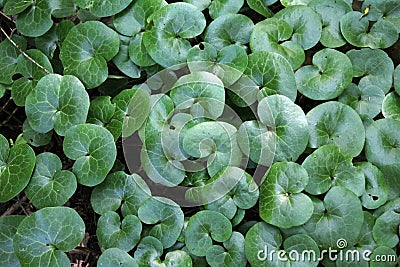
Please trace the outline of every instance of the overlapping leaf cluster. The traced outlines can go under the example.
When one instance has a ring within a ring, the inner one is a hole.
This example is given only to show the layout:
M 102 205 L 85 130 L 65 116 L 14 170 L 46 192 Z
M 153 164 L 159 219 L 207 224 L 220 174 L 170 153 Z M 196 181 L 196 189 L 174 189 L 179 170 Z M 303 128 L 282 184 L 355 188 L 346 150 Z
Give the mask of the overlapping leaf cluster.
M 98 215 L 96 234 L 100 248 L 97 266 L 291 266 L 381 266 L 379 262 L 332 260 L 281 261 L 276 255 L 264 260 L 259 256 L 266 251 L 314 251 L 317 256 L 323 250 L 341 248 L 337 240 L 346 240 L 345 250 L 370 251 L 371 257 L 395 255 L 385 266 L 395 266 L 400 249 L 400 69 L 399 61 L 400 5 L 396 0 L 262 0 L 193 0 L 175 1 L 153 0 L 72 0 L 50 1 L 0 0 L 3 40 L 0 44 L 0 96 L 11 100 L 26 113 L 20 137 L 13 141 L 0 134 L 0 202 L 6 202 L 23 193 L 37 210 L 28 216 L 12 215 L 0 219 L 0 262 L 5 266 L 70 266 L 69 252 L 79 245 L 87 230 L 81 216 L 67 203 L 81 185 L 93 188 L 89 204 Z M 138 159 L 141 173 L 128 174 L 128 167 L 121 163 L 117 142 L 136 134 L 142 145 Z M 146 181 L 163 185 L 167 188 L 186 187 L 185 200 L 199 207 L 182 208 L 179 202 L 153 193 Z M 260 185 L 255 176 L 259 166 L 269 168 Z

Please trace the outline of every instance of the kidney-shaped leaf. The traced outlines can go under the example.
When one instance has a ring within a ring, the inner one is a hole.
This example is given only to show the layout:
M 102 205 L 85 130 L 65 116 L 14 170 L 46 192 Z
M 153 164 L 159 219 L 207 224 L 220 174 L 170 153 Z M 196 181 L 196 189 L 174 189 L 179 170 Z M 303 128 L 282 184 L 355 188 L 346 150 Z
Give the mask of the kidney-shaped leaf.
M 18 227 L 17 232 L 14 238 L 14 248 L 17 256 L 22 266 L 27 266 L 31 267 L 40 266 L 48 267 L 59 266 L 70 266 L 70 261 L 65 253 L 75 248 L 83 239 L 85 231 L 85 225 L 82 219 L 76 211 L 67 207 L 48 207 L 37 211 L 23 220 Z
M 35 153 L 29 145 L 25 144 L 16 144 L 10 148 L 7 140 L 4 136 L 0 134 L 0 202 L 5 202 L 11 199 L 22 191 L 26 186 L 28 184 L 35 165 Z
M 88 186 L 94 186 L 101 183 L 113 166 L 116 158 L 116 146 L 112 134 L 106 129 L 101 126 L 90 124 L 80 124 L 72 127 L 66 132 L 63 145 L 63 149 L 66 156 L 75 161 L 73 167 L 73 171 L 77 178 L 78 183 Z
M 310 132 L 309 146 L 312 148 L 316 148 L 328 144 L 334 144 L 338 146 L 344 154 L 348 154 L 353 157 L 358 156 L 361 152 L 364 146 L 365 138 L 365 132 L 363 124 L 360 117 L 353 109 L 346 105 L 335 101 L 331 101 L 319 105 L 308 112 L 306 116 Z
M 77 187 L 76 177 L 73 173 L 67 170 L 62 170 L 62 163 L 58 156 L 49 152 L 45 152 L 36 156 L 36 167 L 30 182 L 25 190 L 28 197 L 36 207 L 40 208 L 54 206 L 60 206 L 66 203 L 69 198 L 73 195 Z
M 106 250 L 100 255 L 100 256 L 97 263 L 97 266 L 102 267 L 138 267 L 138 266 L 135 259 L 131 257 L 128 253 L 120 249 L 116 248 L 110 248 Z
M 17 232 L 17 228 L 20 223 L 25 217 L 20 215 L 11 215 L 1 218 L 0 219 L 0 262 L 6 266 L 13 267 L 19 267 L 20 265 L 19 261 L 14 252 L 13 243 L 13 238 L 16 232 Z
M 70 30 L 62 45 L 60 57 L 64 66 L 64 73 L 74 75 L 80 79 L 88 88 L 93 88 L 99 86 L 107 79 L 108 73 L 107 61 L 110 61 L 119 51 L 120 40 L 117 33 L 99 21 L 89 21 L 78 25 Z
M 26 100 L 26 105 L 25 109 L 29 123 L 33 130 L 42 133 L 48 132 L 54 128 L 57 134 L 64 136 L 67 130 L 73 126 L 85 122 L 89 108 L 89 96 L 81 82 L 75 77 L 70 75 L 62 76 L 55 74 L 51 74 L 43 77 L 32 92 L 28 96 Z
M 283 228 L 288 228 L 306 223 L 313 213 L 313 204 L 310 198 L 306 194 L 301 193 L 307 185 L 309 178 L 307 172 L 302 166 L 292 162 L 280 162 L 278 163 L 274 163 L 269 170 L 267 175 L 260 188 L 260 198 L 259 202 L 260 208 L 260 217 L 268 223 Z

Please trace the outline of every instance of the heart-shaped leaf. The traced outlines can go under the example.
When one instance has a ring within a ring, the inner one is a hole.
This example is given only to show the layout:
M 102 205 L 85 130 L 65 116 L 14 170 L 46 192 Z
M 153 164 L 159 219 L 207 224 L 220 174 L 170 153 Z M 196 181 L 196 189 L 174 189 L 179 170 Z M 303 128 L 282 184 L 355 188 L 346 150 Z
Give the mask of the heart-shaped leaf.
M 381 119 L 373 122 L 366 130 L 366 134 L 365 153 L 368 161 L 377 166 L 387 165 L 397 163 L 400 161 L 400 136 L 397 134 L 400 130 L 400 121 L 392 119 Z
M 5 202 L 11 199 L 20 193 L 28 184 L 35 165 L 35 154 L 28 144 L 16 144 L 10 148 L 7 140 L 4 136 L 0 134 L 0 202 Z
M 76 211 L 67 207 L 48 207 L 40 210 L 27 217 L 19 224 L 14 240 L 14 250 L 22 266 L 46 266 L 50 267 L 55 266 L 70 266 L 70 261 L 65 253 L 75 248 L 83 239 L 85 232 L 85 225 L 82 219 Z
M 45 152 L 36 156 L 36 166 L 32 177 L 26 189 L 26 193 L 28 197 L 37 208 L 56 206 L 61 206 L 66 203 L 69 198 L 73 195 L 77 187 L 76 177 L 73 173 L 67 170 L 62 170 L 62 163 L 58 156 L 52 153 Z
M 244 0 L 213 0 L 208 8 L 209 9 L 209 13 L 212 19 L 216 19 L 218 17 L 222 15 L 229 14 L 234 14 L 239 12 L 244 3 Z
M 312 148 L 316 148 L 328 144 L 336 144 L 341 150 L 344 153 L 354 157 L 359 155 L 364 147 L 365 137 L 365 132 L 363 124 L 358 114 L 353 109 L 346 105 L 335 101 L 330 101 L 319 105 L 308 112 L 306 116 L 310 132 L 309 146 Z
M 309 178 L 307 172 L 302 166 L 292 162 L 280 162 L 278 163 L 274 163 L 269 170 L 267 175 L 260 188 L 260 198 L 259 202 L 260 208 L 260 217 L 268 223 L 283 228 L 288 228 L 300 225 L 308 221 L 313 213 L 313 204 L 310 198 L 302 192 L 307 185 Z
M 106 250 L 100 255 L 100 256 L 97 263 L 97 266 L 102 267 L 138 267 L 138 266 L 135 259 L 131 257 L 128 253 L 120 249 L 116 248 L 110 248 Z
M 305 60 L 305 56 L 303 48 L 298 44 L 290 40 L 291 36 L 292 38 L 293 31 L 292 27 L 285 21 L 280 19 L 274 18 L 270 18 L 256 24 L 252 32 L 250 40 L 250 47 L 253 52 L 262 51 L 274 52 L 279 54 L 289 61 L 290 64 L 293 69 L 298 69 Z
M 244 245 L 245 240 L 242 234 L 238 232 L 232 232 L 231 236 L 228 240 L 223 242 L 223 246 L 218 245 L 214 245 L 210 248 L 207 251 L 206 259 L 208 263 L 211 267 L 234 266 L 245 266 L 247 262 L 245 254 Z
M 20 266 L 19 260 L 17 258 L 14 252 L 13 243 L 13 238 L 16 232 L 17 232 L 17 228 L 20 223 L 25 217 L 20 215 L 9 215 L 0 219 L 0 234 L 1 232 L 0 241 L 0 260 L 3 264 L 7 266 L 14 267 Z
M 307 171 L 310 179 L 308 185 L 305 190 L 310 194 L 317 195 L 327 192 L 332 186 L 341 186 L 350 190 L 358 196 L 361 196 L 365 190 L 365 178 L 361 169 L 353 166 L 352 161 L 352 157 L 341 152 L 340 148 L 335 145 L 325 145 L 316 150 L 305 159 L 302 165 Z
M 240 45 L 244 45 L 248 43 L 250 38 L 251 31 L 253 30 L 254 24 L 251 19 L 244 15 L 240 14 L 227 14 L 217 18 L 211 22 L 208 26 L 206 31 L 204 37 L 205 42 L 209 43 L 215 46 L 216 50 L 220 50 L 224 47 L 234 44 Z
M 214 211 L 204 210 L 198 212 L 190 218 L 189 222 L 185 231 L 185 242 L 189 252 L 195 255 L 199 256 L 203 256 L 207 255 L 207 251 L 211 248 L 213 244 L 213 240 L 217 242 L 224 242 L 228 240 L 232 234 L 232 227 L 230 221 L 226 217 L 219 213 Z
M 304 66 L 297 71 L 295 75 L 299 91 L 308 98 L 315 100 L 327 100 L 335 98 L 340 95 L 347 86 L 349 86 L 352 80 L 353 76 L 352 64 L 349 58 L 345 54 L 333 49 L 327 48 L 317 52 L 313 57 L 312 61 L 313 65 Z
M 188 51 L 191 47 L 191 45 L 187 39 L 195 37 L 202 33 L 206 26 L 206 21 L 203 14 L 193 5 L 185 3 L 174 3 L 162 7 L 153 18 L 154 25 L 150 31 L 146 31 L 143 35 L 143 41 L 148 52 L 153 60 L 161 66 L 166 67 L 185 62 Z
M 97 17 L 106 17 L 114 15 L 120 12 L 126 8 L 132 1 L 133 0 L 120 0 L 116 1 L 96 0 L 80 0 L 76 1 L 78 6 L 84 9 L 89 9 L 90 13 Z
M 317 44 L 321 37 L 322 29 L 322 25 L 320 16 L 315 12 L 312 8 L 304 6 L 289 6 L 275 14 L 275 18 L 281 19 L 287 22 L 293 29 L 292 41 L 298 43 L 303 49 L 307 50 L 311 48 Z
M 116 148 L 112 134 L 107 130 L 100 126 L 92 124 L 79 124 L 68 129 L 65 135 L 63 146 L 64 153 L 69 158 L 76 161 L 73 166 L 73 171 L 77 178 L 78 183 L 88 186 L 94 186 L 101 183 L 111 169 L 116 159 Z
M 393 248 L 399 243 L 399 239 L 400 213 L 398 210 L 391 210 L 384 213 L 377 218 L 372 232 L 373 236 L 376 241 L 378 245 L 386 246 L 392 248 Z
M 99 86 L 107 79 L 108 73 L 107 61 L 109 61 L 116 56 L 119 50 L 120 41 L 117 33 L 99 21 L 90 21 L 77 25 L 70 30 L 62 45 L 61 50 L 60 57 L 64 67 L 64 73 L 74 75 L 80 79 L 89 89 Z
M 340 28 L 343 35 L 347 42 L 357 47 L 368 47 L 373 49 L 382 48 L 387 48 L 393 45 L 397 40 L 399 36 L 395 25 L 388 21 L 380 20 L 375 23 L 370 28 L 368 18 L 364 17 L 361 19 L 362 13 L 357 11 L 353 11 L 348 13 L 341 17 L 340 22 Z
M 10 41 L 6 39 L 0 43 L 0 83 L 9 84 L 13 83 L 12 77 L 15 73 L 17 69 L 17 61 L 19 54 L 20 54 L 18 50 Z M 27 45 L 26 40 L 22 37 L 13 34 L 12 38 L 13 42 L 19 46 L 22 50 L 25 50 Z
M 340 186 L 337 186 L 330 189 L 322 201 L 316 198 L 313 198 L 314 206 L 314 212 L 309 221 L 305 223 L 304 228 L 310 237 L 318 241 L 320 248 L 337 248 L 337 241 L 346 236 L 346 242 L 355 244 L 361 230 L 363 223 L 364 217 L 360 201 L 352 191 Z
M 26 100 L 26 105 L 25 109 L 29 123 L 33 130 L 42 133 L 46 133 L 54 128 L 55 132 L 61 136 L 65 135 L 66 131 L 75 125 L 85 123 L 89 107 L 89 96 L 81 82 L 76 77 L 69 75 L 61 76 L 57 74 L 45 75 L 40 81 L 35 88 L 28 96 Z
M 382 114 L 383 114 L 385 118 L 391 118 L 396 120 L 400 120 L 400 96 L 395 92 L 394 92 L 387 94 L 383 101 L 382 106 Z
M 138 210 L 138 216 L 142 222 L 149 225 L 154 224 L 157 224 L 153 226 L 148 234 L 157 238 L 161 241 L 164 248 L 168 248 L 172 246 L 177 240 L 182 230 L 184 221 L 184 215 L 180 207 L 176 203 L 169 199 L 161 197 L 152 197 L 145 200 Z
M 127 252 L 134 248 L 140 239 L 140 235 L 142 230 L 142 225 L 139 219 L 134 215 L 129 214 L 121 221 L 119 215 L 113 211 L 109 211 L 100 216 L 97 225 L 96 234 L 98 238 L 100 246 L 104 249 L 112 248 L 115 247 Z
M 118 171 L 107 176 L 103 182 L 94 188 L 91 197 L 91 204 L 95 212 L 99 214 L 104 214 L 108 211 L 116 211 L 121 205 L 121 210 L 124 217 L 130 214 L 136 215 L 139 208 L 145 200 L 151 196 L 150 190 L 144 180 L 137 174 L 128 175 L 122 171 Z

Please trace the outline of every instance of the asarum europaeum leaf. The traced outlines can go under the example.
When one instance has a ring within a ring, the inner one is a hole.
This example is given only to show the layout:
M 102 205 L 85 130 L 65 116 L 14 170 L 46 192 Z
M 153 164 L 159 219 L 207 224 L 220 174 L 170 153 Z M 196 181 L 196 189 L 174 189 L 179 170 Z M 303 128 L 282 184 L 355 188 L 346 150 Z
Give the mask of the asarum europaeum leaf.
M 7 84 L 12 84 L 13 80 L 12 78 L 15 73 L 17 69 L 17 63 L 19 52 L 17 48 L 8 40 L 5 40 L 0 43 L 0 83 Z M 12 39 L 22 50 L 25 50 L 27 45 L 26 40 L 22 37 L 13 34 Z
M 19 261 L 14 252 L 13 243 L 13 238 L 21 221 L 26 217 L 22 215 L 10 215 L 0 219 L 0 234 L 1 232 L 0 241 L 0 261 L 7 266 L 20 266 Z
M 362 10 L 365 10 L 369 5 L 370 9 L 370 12 L 369 12 L 367 17 L 366 18 L 371 21 L 376 21 L 381 20 L 391 22 L 396 27 L 398 32 L 400 32 L 400 8 L 397 2 L 392 0 L 388 1 L 374 0 L 367 0 L 363 2 L 362 6 Z
M 83 9 L 87 9 L 91 12 L 90 13 L 97 17 L 106 17 L 114 15 L 120 12 L 126 8 L 132 1 L 133 0 L 119 0 L 115 1 L 97 0 L 77 0 L 76 2 L 79 7 Z
M 100 255 L 100 256 L 97 263 L 97 266 L 102 267 L 138 267 L 137 261 L 126 252 L 118 248 L 110 248 L 106 250 Z
M 388 94 L 387 94 L 383 101 L 382 106 L 382 114 L 383 114 L 385 118 L 391 118 L 396 120 L 400 120 L 400 97 L 396 92 L 392 92 Z

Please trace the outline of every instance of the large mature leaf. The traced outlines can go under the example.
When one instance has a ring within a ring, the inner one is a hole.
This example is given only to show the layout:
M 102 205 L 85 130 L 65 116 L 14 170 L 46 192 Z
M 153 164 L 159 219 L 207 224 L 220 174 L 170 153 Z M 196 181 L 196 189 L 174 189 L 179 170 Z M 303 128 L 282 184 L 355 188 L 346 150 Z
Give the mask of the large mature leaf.
M 143 35 L 143 41 L 148 52 L 155 62 L 164 67 L 168 67 L 176 64 L 185 62 L 188 51 L 191 47 L 191 45 L 187 39 L 189 38 L 193 38 L 202 33 L 206 26 L 206 21 L 203 14 L 194 6 L 186 3 L 173 3 L 163 7 L 154 15 L 153 20 L 154 25 L 150 31 L 146 31 Z
M 382 20 L 387 21 L 393 23 L 400 33 L 400 7 L 396 0 L 365 0 L 362 6 L 362 10 L 365 10 L 368 5 L 370 7 L 370 11 L 366 18 L 371 21 L 375 21 Z
M 4 136 L 0 134 L 0 202 L 5 202 L 11 199 L 20 193 L 26 186 L 28 184 L 35 165 L 35 152 L 26 144 L 16 144 L 10 148 L 7 140 Z
M 385 246 L 392 248 L 396 246 L 399 242 L 400 211 L 396 210 L 387 211 L 378 217 L 373 228 L 373 236 L 376 241 L 378 245 Z
M 244 15 L 238 14 L 227 14 L 217 18 L 211 22 L 208 26 L 204 36 L 204 40 L 209 43 L 215 46 L 217 50 L 221 50 L 223 47 L 228 46 L 232 44 L 243 45 L 247 44 L 249 41 L 251 32 L 253 29 L 254 25 L 251 19 Z
M 292 37 L 293 31 L 292 27 L 285 21 L 280 19 L 274 18 L 270 18 L 256 24 L 252 32 L 250 40 L 250 47 L 253 52 L 262 51 L 274 52 L 280 54 L 288 60 L 294 70 L 295 69 L 299 68 L 304 61 L 305 57 L 304 51 L 300 45 L 289 39 Z
M 29 123 L 33 130 L 42 133 L 48 132 L 54 128 L 55 132 L 63 137 L 67 130 L 71 127 L 85 122 L 88 113 L 89 105 L 89 96 L 81 82 L 76 77 L 69 75 L 61 76 L 57 74 L 51 74 L 43 77 L 32 92 L 28 96 L 26 100 L 26 105 L 25 109 Z
M 33 37 L 38 37 L 49 31 L 53 24 L 52 15 L 55 17 L 66 17 L 72 15 L 75 11 L 75 5 L 73 0 L 64 0 L 60 1 L 56 0 L 38 0 L 34 1 L 14 0 L 8 0 L 4 7 L 4 12 L 9 15 L 19 14 L 16 21 L 16 26 L 19 32 L 26 36 Z
M 93 88 L 98 86 L 104 82 L 107 79 L 108 73 L 107 61 L 109 61 L 118 54 L 120 41 L 117 33 L 99 21 L 90 21 L 77 25 L 71 29 L 68 34 L 62 45 L 60 57 L 64 66 L 64 73 L 74 75 L 80 79 L 88 88 Z
M 95 212 L 102 215 L 108 211 L 116 211 L 121 205 L 121 210 L 124 217 L 130 214 L 137 215 L 138 210 L 144 201 L 151 196 L 151 192 L 144 180 L 137 174 L 128 175 L 122 171 L 118 171 L 107 176 L 105 180 L 92 191 L 91 200 L 91 204 Z
M 317 52 L 313 57 L 312 61 L 313 65 L 308 65 L 301 68 L 295 74 L 298 90 L 307 97 L 316 100 L 327 100 L 335 98 L 340 95 L 347 86 L 351 83 L 353 76 L 352 64 L 349 58 L 345 54 L 333 49 L 326 48 Z
M 184 222 L 184 215 L 180 207 L 176 203 L 169 199 L 161 197 L 152 197 L 145 200 L 138 210 L 138 216 L 141 221 L 147 225 L 151 225 L 155 224 L 148 233 L 151 236 L 153 236 L 160 240 L 164 248 L 168 248 L 175 244 L 182 230 Z
M 16 256 L 14 252 L 13 243 L 13 238 L 16 232 L 17 232 L 17 228 L 20 223 L 24 218 L 26 216 L 16 215 L 10 215 L 0 219 L 0 262 L 8 267 L 19 267 L 20 265 L 19 261 Z
M 230 237 L 232 233 L 232 229 L 230 221 L 226 217 L 219 213 L 214 211 L 204 210 L 205 211 L 200 211 L 191 217 L 185 230 L 185 242 L 189 252 L 195 255 L 199 256 L 203 256 L 207 255 L 207 251 L 211 248 L 213 244 L 213 239 L 217 242 L 223 242 L 227 241 Z
M 130 214 L 123 217 L 125 218 L 121 221 L 120 217 L 115 211 L 109 211 L 100 216 L 97 225 L 96 234 L 98 238 L 100 246 L 104 249 L 115 247 L 127 252 L 134 248 L 139 241 L 142 229 L 142 225 L 140 220 L 136 216 Z
M 387 95 L 383 101 L 382 106 L 382 114 L 383 114 L 385 118 L 391 118 L 396 120 L 400 120 L 400 97 L 396 92 L 392 92 Z
M 320 147 L 305 159 L 302 165 L 308 172 L 310 180 L 306 189 L 307 192 L 314 195 L 318 195 L 327 192 L 332 186 L 341 186 L 350 190 L 358 196 L 361 196 L 365 190 L 365 178 L 363 172 L 358 168 L 353 166 L 351 156 L 342 153 L 339 147 L 331 144 Z
M 398 32 L 396 26 L 392 23 L 383 19 L 378 21 L 370 27 L 368 18 L 365 16 L 361 18 L 362 12 L 353 11 L 348 13 L 341 17 L 340 22 L 340 28 L 343 35 L 347 42 L 357 47 L 368 47 L 373 49 L 380 48 L 387 48 L 393 45 L 397 41 L 398 37 Z
M 310 219 L 303 227 L 310 236 L 317 241 L 320 248 L 336 248 L 338 240 L 344 237 L 348 243 L 355 244 L 361 230 L 363 223 L 364 217 L 360 201 L 354 193 L 343 187 L 337 186 L 332 188 L 331 188 L 322 201 L 316 198 L 313 198 L 314 206 L 314 213 Z
M 307 5 L 312 8 L 321 16 L 322 20 L 322 33 L 320 41 L 325 47 L 333 48 L 343 46 L 346 42 L 342 35 L 340 31 L 339 22 L 341 17 L 352 10 L 350 5 L 342 0 L 313 0 Z
M 223 242 L 223 246 L 218 245 L 214 245 L 210 248 L 207 251 L 206 259 L 208 263 L 209 263 L 211 267 L 240 266 L 246 266 L 247 261 L 246 259 L 244 245 L 245 240 L 242 234 L 238 232 L 232 232 L 231 236 L 228 240 Z
M 392 85 L 394 66 L 392 61 L 390 57 L 383 51 L 379 49 L 375 49 L 363 48 L 365 49 L 357 50 L 353 49 L 345 54 L 350 58 L 353 66 L 353 73 L 354 77 L 360 77 L 361 79 L 359 85 L 360 87 L 368 85 L 375 86 L 381 89 L 385 94 L 388 92 Z
M 260 217 L 268 223 L 283 228 L 288 228 L 300 225 L 308 221 L 313 213 L 313 204 L 310 198 L 302 192 L 307 185 L 309 178 L 307 172 L 302 166 L 292 162 L 280 162 L 278 163 L 274 163 L 269 170 L 267 175 L 260 188 L 260 199 L 259 203 L 260 207 Z
M 68 129 L 65 135 L 63 146 L 64 154 L 71 159 L 75 160 L 73 167 L 73 171 L 77 178 L 78 183 L 88 186 L 94 186 L 101 183 L 111 169 L 116 159 L 116 146 L 112 134 L 107 130 L 100 126 L 92 124 L 79 124 Z
M 322 26 L 321 19 L 319 16 L 312 8 L 304 6 L 290 6 L 278 12 L 275 16 L 285 21 L 290 25 L 293 29 L 292 41 L 298 43 L 302 48 L 306 50 L 311 48 L 317 44 L 321 37 L 322 30 Z
M 70 266 L 70 261 L 65 253 L 75 248 L 83 239 L 85 231 L 85 225 L 82 219 L 76 211 L 67 207 L 48 207 L 40 210 L 25 218 L 19 225 L 14 240 L 14 250 L 22 266 L 30 266 L 34 267 L 41 266 L 47 267 L 60 266 Z
M 60 206 L 66 203 L 69 198 L 73 195 L 77 187 L 76 177 L 73 173 L 67 170 L 62 170 L 62 163 L 58 156 L 49 152 L 45 152 L 36 156 L 36 166 L 32 177 L 26 189 L 26 193 L 28 197 L 37 208 L 56 206 Z
M 244 3 L 244 0 L 213 0 L 208 8 L 209 9 L 209 13 L 212 19 L 215 19 L 220 16 L 223 15 L 232 13 L 233 14 L 238 13 Z
M 0 43 L 0 83 L 7 84 L 14 83 L 12 78 L 15 73 L 17 69 L 17 61 L 19 54 L 18 49 L 8 40 L 6 39 Z M 12 40 L 23 50 L 25 50 L 27 45 L 25 39 L 17 35 L 13 35 Z
M 365 137 L 365 132 L 363 124 L 358 114 L 348 106 L 339 102 L 331 101 L 319 105 L 308 112 L 306 116 L 310 132 L 309 146 L 312 148 L 317 148 L 323 145 L 330 144 L 336 144 L 341 150 L 344 153 L 354 157 L 359 155 L 364 147 Z
M 118 1 L 94 0 L 91 1 L 87 0 L 77 0 L 77 5 L 82 8 L 88 9 L 92 15 L 99 17 L 106 17 L 114 15 L 120 12 L 126 8 L 132 1 L 133 0 L 116 0 Z
M 138 266 L 135 259 L 131 257 L 128 253 L 120 249 L 116 248 L 110 248 L 106 250 L 100 255 L 100 256 L 97 263 L 97 266 L 102 267 L 136 267 Z
M 368 161 L 375 165 L 379 166 L 392 164 L 400 162 L 400 136 L 397 134 L 400 130 L 400 121 L 392 119 L 381 119 L 373 122 L 366 130 L 366 134 L 365 153 Z

